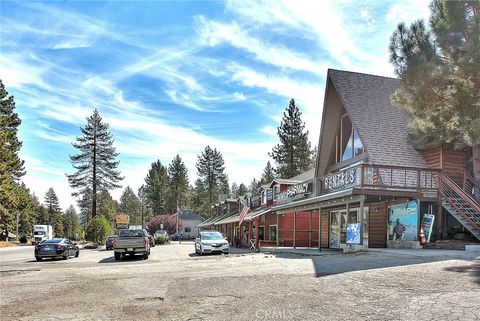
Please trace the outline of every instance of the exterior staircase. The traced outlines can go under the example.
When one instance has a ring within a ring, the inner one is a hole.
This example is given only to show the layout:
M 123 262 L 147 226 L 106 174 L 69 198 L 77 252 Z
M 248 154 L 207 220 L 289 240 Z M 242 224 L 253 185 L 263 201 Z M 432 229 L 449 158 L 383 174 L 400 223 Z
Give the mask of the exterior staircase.
M 480 183 L 470 177 L 468 184 L 464 183 L 463 189 L 459 186 L 449 177 L 444 173 L 439 173 L 439 189 L 443 207 L 480 241 L 480 199 L 477 199 Z

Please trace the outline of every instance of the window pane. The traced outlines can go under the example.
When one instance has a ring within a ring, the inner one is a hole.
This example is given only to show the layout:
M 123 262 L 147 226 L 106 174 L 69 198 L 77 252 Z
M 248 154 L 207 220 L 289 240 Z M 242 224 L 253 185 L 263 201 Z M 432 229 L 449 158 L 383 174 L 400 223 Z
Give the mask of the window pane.
M 342 157 L 342 161 L 348 160 L 348 159 L 352 158 L 353 154 L 353 135 L 351 135 L 346 146 Z
M 359 136 L 356 130 L 354 130 L 354 156 L 356 156 L 364 153 L 364 148 Z

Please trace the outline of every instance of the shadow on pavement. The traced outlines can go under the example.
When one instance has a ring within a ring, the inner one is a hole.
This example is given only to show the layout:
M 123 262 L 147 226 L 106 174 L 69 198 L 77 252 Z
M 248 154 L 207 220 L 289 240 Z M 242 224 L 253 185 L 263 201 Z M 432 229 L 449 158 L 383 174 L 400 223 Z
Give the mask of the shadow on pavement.
M 472 262 L 472 264 L 460 266 L 450 267 L 445 268 L 445 272 L 446 271 L 461 273 L 466 273 L 473 277 L 475 279 L 474 282 L 478 284 L 480 284 L 480 261 L 477 260 Z
M 114 256 L 108 257 L 97 262 L 100 263 L 118 263 L 124 261 L 143 261 L 143 257 L 140 255 L 135 255 L 133 256 L 125 256 L 121 258 L 122 259 L 118 261 L 114 259 Z
M 403 255 L 390 255 L 383 253 L 363 252 L 359 252 L 354 254 L 323 255 L 313 256 L 298 255 L 291 253 L 271 253 L 269 254 L 279 258 L 290 259 L 307 259 L 312 261 L 315 271 L 315 277 L 319 277 L 355 271 L 359 271 L 395 267 L 437 262 L 455 259 L 451 257 L 433 256 L 413 256 L 406 253 Z M 453 268 L 445 270 L 463 273 L 470 273 L 475 276 L 480 278 L 480 263 Z M 466 261 L 473 262 L 479 262 L 466 259 Z

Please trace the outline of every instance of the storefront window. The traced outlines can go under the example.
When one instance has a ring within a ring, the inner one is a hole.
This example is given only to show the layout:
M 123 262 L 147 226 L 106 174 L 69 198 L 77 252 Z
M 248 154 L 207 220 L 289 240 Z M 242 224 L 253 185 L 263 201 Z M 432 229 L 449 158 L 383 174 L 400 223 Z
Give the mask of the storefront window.
M 262 240 L 262 242 L 265 238 L 265 227 L 263 226 L 259 226 L 258 234 L 259 240 Z
M 270 241 L 276 241 L 277 237 L 277 226 L 275 225 L 270 225 L 269 228 L 269 233 Z

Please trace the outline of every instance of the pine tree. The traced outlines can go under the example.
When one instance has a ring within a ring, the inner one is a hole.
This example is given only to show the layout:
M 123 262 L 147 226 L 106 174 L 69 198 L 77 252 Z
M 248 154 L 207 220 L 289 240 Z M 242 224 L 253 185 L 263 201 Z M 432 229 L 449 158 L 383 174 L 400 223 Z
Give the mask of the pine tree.
M 305 124 L 301 119 L 301 113 L 295 103 L 294 99 L 291 99 L 289 105 L 284 113 L 281 123 L 277 130 L 280 141 L 272 150 L 269 154 L 274 160 L 277 166 L 276 175 L 282 178 L 290 178 L 299 174 L 311 168 L 311 160 L 312 154 L 311 145 L 308 139 L 308 131 L 305 131 Z
M 177 206 L 184 207 L 187 205 L 188 184 L 189 184 L 188 176 L 188 172 L 186 167 L 179 155 L 177 154 L 170 164 L 168 168 L 169 186 L 169 196 L 167 212 L 170 213 L 175 213 L 177 210 Z
M 195 181 L 195 186 L 191 187 L 189 207 L 194 211 L 201 214 L 205 217 L 209 217 L 211 213 L 209 204 L 207 198 L 207 193 L 203 181 L 200 179 L 195 180 Z
M 16 219 L 16 208 L 19 203 L 17 198 L 19 186 L 17 181 L 25 174 L 24 167 L 24 161 L 19 158 L 18 153 L 22 145 L 17 136 L 18 131 L 21 121 L 17 113 L 14 112 L 15 106 L 14 97 L 8 94 L 1 80 L 0 81 L 0 239 L 3 240 L 7 239 L 8 233 L 13 230 L 14 223 Z
M 90 189 L 87 189 L 85 192 L 77 202 L 77 204 L 80 210 L 79 215 L 79 223 L 85 228 L 91 220 L 92 218 L 92 193 Z
M 261 181 L 257 181 L 255 177 L 250 184 L 248 192 L 249 192 L 253 195 L 255 195 L 258 191 L 258 190 L 262 184 Z
M 98 199 L 98 206 L 97 213 L 98 215 L 102 215 L 109 221 L 113 223 L 118 212 L 118 209 L 117 204 L 113 199 L 109 192 L 106 190 L 102 190 Z
M 241 197 L 239 196 L 244 196 L 248 191 L 247 186 L 246 188 L 245 184 L 241 183 L 238 188 L 238 196 Z
M 218 196 L 222 191 L 227 192 L 224 187 L 228 186 L 228 180 L 224 172 L 225 168 L 223 157 L 221 153 L 215 149 L 213 149 L 209 146 L 206 146 L 205 150 L 198 156 L 198 160 L 196 166 L 199 176 L 205 188 L 207 200 L 208 200 L 208 206 L 210 206 L 217 202 Z
M 71 143 L 81 153 L 70 157 L 72 165 L 76 170 L 75 174 L 67 175 L 70 186 L 77 191 L 72 194 L 74 196 L 84 196 L 91 191 L 92 211 L 92 218 L 97 214 L 97 205 L 98 193 L 103 190 L 109 190 L 122 187 L 118 184 L 123 178 L 117 168 L 120 162 L 115 160 L 118 155 L 114 146 L 113 147 L 114 140 L 111 134 L 108 130 L 108 124 L 103 123 L 99 112 L 95 109 L 93 115 L 87 118 L 87 123 L 85 127 L 81 128 L 82 136 L 76 138 L 76 142 Z
M 149 204 L 154 215 L 164 214 L 167 213 L 168 184 L 168 176 L 167 169 L 162 164 L 160 160 L 155 161 L 157 162 L 152 163 L 151 168 L 148 173 L 145 179 L 145 192 L 148 204 Z
M 233 198 L 237 198 L 239 196 L 238 193 L 238 188 L 239 188 L 237 184 L 235 183 L 237 182 L 233 182 L 230 190 L 230 197 Z
M 71 206 L 65 211 L 64 216 L 64 233 L 66 237 L 73 240 L 77 239 L 77 235 L 79 234 L 79 226 L 77 213 L 73 205 L 69 205 Z
M 454 1 L 436 0 L 431 3 L 430 31 L 422 20 L 416 21 L 409 28 L 401 22 L 391 37 L 390 48 L 390 59 L 400 80 L 400 87 L 391 99 L 411 115 L 412 120 L 409 125 L 412 131 L 412 142 L 420 149 L 444 145 L 456 148 L 472 147 L 478 156 L 474 165 L 476 174 L 480 178 L 480 43 L 480 1 Z
M 268 184 L 272 182 L 275 178 L 275 173 L 273 168 L 271 165 L 270 161 L 267 161 L 266 167 L 264 168 L 261 179 L 261 183 L 264 184 Z
M 120 210 L 121 212 L 129 215 L 130 219 L 130 224 L 135 225 L 145 225 L 141 221 L 141 203 L 139 199 L 135 194 L 134 190 L 128 185 L 124 190 L 120 198 Z
M 49 224 L 53 227 L 55 237 L 64 237 L 63 218 L 58 198 L 53 188 L 51 186 L 46 193 L 44 199 L 44 205 L 48 213 L 48 218 Z
M 23 235 L 29 235 L 33 229 L 33 225 L 36 224 L 36 217 L 39 204 L 35 196 L 30 194 L 29 190 L 22 181 L 18 190 L 20 192 L 17 194 L 18 200 L 18 204 L 17 209 L 19 216 L 19 231 L 18 236 Z

